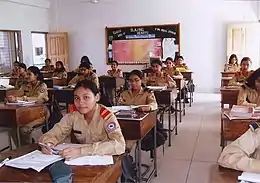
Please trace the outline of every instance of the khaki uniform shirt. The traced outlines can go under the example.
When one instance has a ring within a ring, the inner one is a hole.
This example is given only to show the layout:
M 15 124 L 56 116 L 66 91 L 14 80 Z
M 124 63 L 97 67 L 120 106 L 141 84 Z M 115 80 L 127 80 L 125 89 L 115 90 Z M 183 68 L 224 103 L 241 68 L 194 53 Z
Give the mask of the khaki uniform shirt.
M 244 105 L 256 107 L 254 106 L 260 106 L 260 96 L 258 92 L 254 89 L 249 88 L 245 87 L 247 88 L 242 88 L 240 89 L 237 101 L 238 106 L 239 105 Z
M 16 81 L 15 88 L 19 89 L 22 85 L 27 85 L 27 80 L 26 82 L 25 76 L 21 76 L 21 74 L 18 79 Z
M 122 70 L 118 69 L 117 70 L 113 71 L 115 70 L 108 70 L 107 72 L 109 76 L 114 77 L 123 77 L 123 73 Z
M 236 64 L 225 64 L 224 72 L 239 72 L 240 71 L 240 67 Z
M 83 115 L 76 111 L 67 114 L 62 118 L 60 122 L 55 125 L 50 131 L 46 133 L 41 137 L 39 141 L 45 143 L 51 143 L 56 145 L 63 141 L 66 137 L 73 133 L 80 144 L 85 144 L 85 146 L 81 148 L 81 155 L 117 155 L 121 154 L 125 152 L 125 141 L 123 136 L 118 122 L 114 114 L 102 105 L 96 103 L 96 109 L 92 121 L 88 124 Z
M 67 78 L 67 72 L 65 71 L 63 72 L 55 72 L 53 73 L 53 77 L 59 77 L 57 78 L 61 79 Z
M 175 88 L 176 86 L 177 88 L 176 83 L 168 74 L 162 72 L 160 73 L 149 73 L 147 78 L 145 79 L 144 83 L 149 86 L 166 86 L 170 88 Z
M 226 146 L 221 154 L 219 159 L 218 162 L 221 166 L 241 171 L 243 171 L 255 173 L 260 173 L 260 153 L 259 149 L 260 145 L 260 129 L 258 128 L 256 129 L 250 129 L 246 132 L 240 137 L 230 144 Z
M 251 71 L 243 72 L 242 71 L 236 72 L 232 79 L 229 81 L 229 85 L 232 86 L 242 86 L 247 78 L 254 72 L 252 69 Z
M 163 70 L 163 72 L 167 73 L 167 74 L 173 78 L 176 76 L 182 76 L 182 75 L 178 68 L 174 67 L 169 68 L 165 67 Z
M 90 80 L 94 82 L 97 86 L 98 88 L 99 86 L 99 82 L 97 74 L 92 71 L 88 71 L 90 72 L 85 76 L 76 75 L 69 83 L 69 85 L 76 85 L 79 81 L 86 80 Z
M 44 71 L 53 72 L 55 69 L 54 65 L 50 65 L 49 67 L 45 66 L 42 67 L 41 71 Z
M 133 96 L 132 91 L 130 90 L 124 91 L 121 93 L 118 103 L 119 101 L 119 105 L 149 105 L 151 110 L 156 110 L 158 107 L 156 99 L 153 92 L 151 91 L 144 91 L 143 87 L 136 96 Z
M 41 102 L 39 103 L 45 102 L 49 100 L 48 95 L 47 85 L 45 83 L 38 81 L 36 85 L 34 86 L 33 87 L 30 83 L 25 85 L 22 85 L 20 89 L 15 95 L 16 96 L 18 100 L 23 100 L 34 101 Z

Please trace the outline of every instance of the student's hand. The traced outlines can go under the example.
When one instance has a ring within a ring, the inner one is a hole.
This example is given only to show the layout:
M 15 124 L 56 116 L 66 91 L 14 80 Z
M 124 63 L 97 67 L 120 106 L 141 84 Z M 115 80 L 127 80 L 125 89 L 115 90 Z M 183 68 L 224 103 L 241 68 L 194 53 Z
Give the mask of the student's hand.
M 151 110 L 150 106 L 141 106 L 143 107 L 139 107 L 138 110 L 145 112 L 147 112 Z
M 41 149 L 42 153 L 47 154 L 52 154 L 53 150 L 51 149 L 54 148 L 54 145 L 49 143 L 48 146 L 49 147 L 43 147 L 42 145 Z
M 65 157 L 65 160 L 69 160 L 74 159 L 80 156 L 81 153 L 80 148 L 67 148 L 63 150 L 59 153 L 64 159 Z
M 11 95 L 10 94 L 7 98 L 7 101 L 10 102 L 16 102 L 17 101 L 15 96 Z

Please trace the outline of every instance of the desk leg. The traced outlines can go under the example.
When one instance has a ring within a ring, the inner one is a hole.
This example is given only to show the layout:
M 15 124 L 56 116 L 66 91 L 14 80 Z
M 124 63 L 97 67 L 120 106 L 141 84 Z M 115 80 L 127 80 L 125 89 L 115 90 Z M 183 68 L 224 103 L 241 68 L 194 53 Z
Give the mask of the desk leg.
M 168 112 L 168 134 L 169 142 L 168 146 L 171 146 L 171 110 L 170 110 L 172 106 L 170 102 L 170 104 Z M 176 108 L 175 111 L 176 113 Z
M 140 183 L 142 181 L 141 170 L 141 140 L 138 140 L 137 143 L 137 147 L 136 145 L 137 150 L 135 154 L 136 154 L 136 159 L 137 175 L 137 183 Z
M 175 110 L 175 115 L 174 113 L 175 117 L 175 135 L 179 134 L 178 133 L 177 129 L 178 123 L 178 121 L 177 110 Z M 177 101 L 175 101 L 175 109 L 178 109 L 177 108 Z
M 183 101 L 183 115 L 186 115 L 186 108 L 185 104 L 186 100 L 186 92 L 185 90 Z
M 16 148 L 20 148 L 21 146 L 20 132 L 20 128 L 18 125 L 16 131 L 17 139 L 17 143 L 18 147 Z
M 156 149 L 157 145 L 157 141 L 156 136 L 157 128 L 155 123 L 154 130 L 154 151 L 153 155 L 154 167 L 154 176 L 157 177 L 157 147 Z
M 182 113 L 181 100 L 181 92 L 179 96 L 179 102 L 178 100 L 179 104 L 179 115 L 180 121 L 178 122 L 182 122 Z

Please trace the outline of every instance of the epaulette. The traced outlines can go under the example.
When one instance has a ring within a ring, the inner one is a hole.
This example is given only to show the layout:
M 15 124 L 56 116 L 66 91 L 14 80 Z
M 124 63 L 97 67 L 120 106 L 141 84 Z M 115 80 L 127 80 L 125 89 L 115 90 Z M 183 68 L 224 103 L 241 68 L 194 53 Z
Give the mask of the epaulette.
M 250 128 L 252 132 L 254 132 L 260 127 L 260 123 L 258 122 L 253 122 L 249 124 L 249 128 Z
M 111 112 L 107 109 L 105 107 L 101 107 L 100 109 L 100 113 L 101 117 L 105 120 L 108 119 L 109 115 L 110 117 Z

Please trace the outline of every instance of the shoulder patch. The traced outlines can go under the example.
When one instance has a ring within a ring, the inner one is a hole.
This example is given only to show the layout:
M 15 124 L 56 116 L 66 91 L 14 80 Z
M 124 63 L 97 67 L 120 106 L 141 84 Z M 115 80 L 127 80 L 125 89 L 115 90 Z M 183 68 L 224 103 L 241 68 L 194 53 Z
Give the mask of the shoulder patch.
M 107 109 L 105 107 L 101 107 L 100 112 L 101 117 L 105 120 L 108 119 L 109 115 L 110 117 L 111 112 Z
M 260 126 L 260 123 L 258 122 L 253 122 L 249 124 L 249 129 L 250 127 L 251 131 L 255 132 Z
M 108 132 L 111 132 L 115 130 L 116 128 L 116 123 L 114 122 L 110 122 L 108 123 L 106 128 Z

